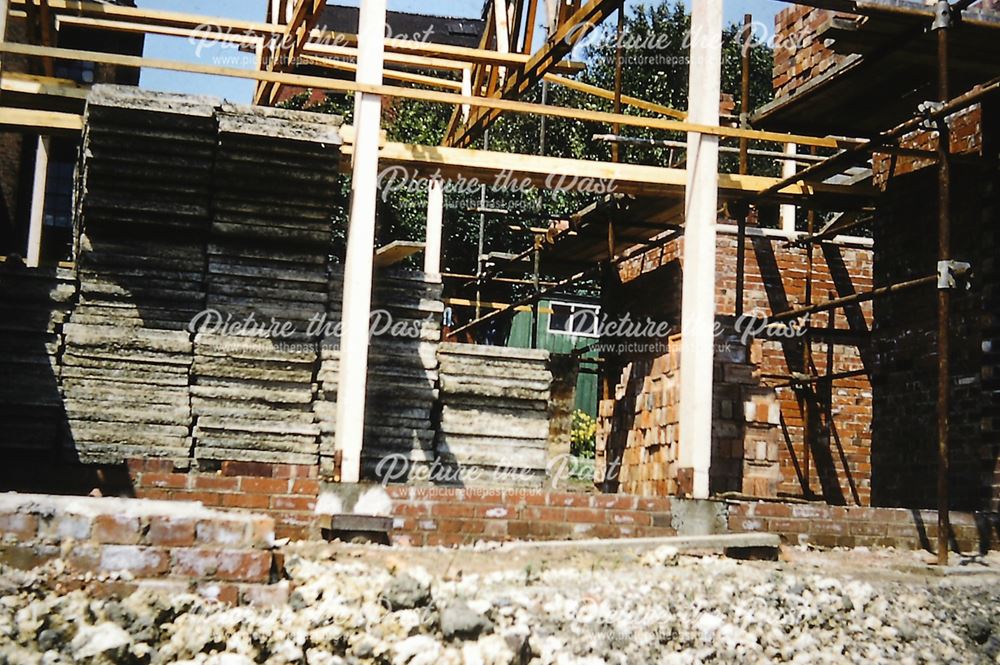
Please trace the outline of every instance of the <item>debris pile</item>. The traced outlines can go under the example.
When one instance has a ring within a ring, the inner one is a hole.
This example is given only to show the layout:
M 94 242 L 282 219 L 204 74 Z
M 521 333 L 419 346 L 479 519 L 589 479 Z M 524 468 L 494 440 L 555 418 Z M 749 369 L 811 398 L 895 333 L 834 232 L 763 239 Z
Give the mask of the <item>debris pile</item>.
M 489 569 L 460 571 L 459 566 L 404 566 L 387 554 L 373 563 L 357 553 L 365 548 L 344 547 L 322 555 L 289 552 L 286 568 L 292 590 L 287 604 L 274 607 L 231 607 L 191 594 L 162 594 L 144 588 L 122 599 L 98 600 L 79 590 L 56 589 L 62 564 L 57 560 L 30 574 L 4 569 L 0 591 L 0 662 L 16 663 L 153 663 L 182 662 L 224 665 L 305 663 L 309 665 L 388 663 L 392 665 L 470 664 L 755 663 L 778 662 L 845 663 L 1000 663 L 1000 628 L 995 610 L 1000 594 L 995 576 L 928 582 L 926 577 L 894 575 L 864 579 L 801 566 L 682 556 L 670 551 L 640 559 L 572 557 L 546 565 L 543 558 L 523 567 L 510 565 L 510 557 L 496 557 Z

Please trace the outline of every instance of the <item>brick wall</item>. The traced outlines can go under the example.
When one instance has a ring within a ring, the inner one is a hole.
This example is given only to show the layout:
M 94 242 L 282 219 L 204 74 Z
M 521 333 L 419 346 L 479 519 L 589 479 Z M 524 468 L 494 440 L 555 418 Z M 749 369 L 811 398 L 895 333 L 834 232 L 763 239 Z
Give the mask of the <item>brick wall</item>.
M 780 405 L 778 458 L 781 474 L 777 490 L 779 495 L 824 499 L 830 503 L 868 505 L 871 500 L 871 385 L 865 375 L 816 384 L 808 392 L 787 387 L 788 381 L 772 377 L 803 372 L 803 339 L 774 337 L 757 339 L 750 348 L 750 359 L 757 368 L 746 384 L 773 390 Z M 607 289 L 603 303 L 610 318 L 629 312 L 633 319 L 646 317 L 673 323 L 673 331 L 679 330 L 683 239 L 647 253 L 623 265 L 618 279 Z M 769 316 L 806 303 L 805 278 L 808 256 L 806 248 L 788 246 L 786 234 L 755 228 L 750 230 L 745 253 L 745 312 Z M 871 302 L 836 311 L 832 317 L 823 312 L 810 318 L 812 373 L 842 373 L 865 369 L 870 361 L 869 336 L 873 312 Z M 812 302 L 816 302 L 872 288 L 872 268 L 870 242 L 863 240 L 824 244 L 813 249 Z M 731 323 L 735 314 L 737 241 L 732 227 L 721 225 L 717 243 L 717 309 L 719 320 Z M 619 391 L 618 400 L 639 395 L 654 366 L 655 353 L 624 354 L 607 360 L 605 399 L 609 399 L 625 368 L 631 367 L 627 388 Z M 805 453 L 803 411 L 809 409 L 813 443 Z M 666 428 L 674 424 L 671 420 L 654 428 Z M 660 339 L 660 345 L 666 349 L 667 339 Z M 716 394 L 721 409 L 723 394 Z
M 400 544 L 453 547 L 482 541 L 549 540 L 674 536 L 678 529 L 708 530 L 721 533 L 768 532 L 780 534 L 786 544 L 810 543 L 822 547 L 895 547 L 905 549 L 927 549 L 936 542 L 936 513 L 928 511 L 850 506 L 830 506 L 817 503 L 745 502 L 732 501 L 716 502 L 724 519 L 720 524 L 685 524 L 685 519 L 673 516 L 688 514 L 687 505 L 704 503 L 673 497 L 639 497 L 623 495 L 592 495 L 531 490 L 488 490 L 391 486 L 387 488 L 394 501 L 394 540 Z M 1000 543 L 1000 516 L 994 513 L 952 513 L 952 530 L 955 541 L 964 552 L 975 552 Z
M 776 98 L 793 94 L 812 79 L 829 71 L 845 60 L 845 56 L 834 54 L 816 34 L 826 21 L 835 16 L 853 16 L 846 14 L 800 5 L 791 5 L 779 12 L 775 18 L 776 46 L 774 55 L 773 86 Z
M 295 465 L 229 461 L 220 463 L 215 471 L 208 469 L 185 471 L 175 470 L 171 462 L 147 459 L 128 461 L 129 473 L 135 496 L 146 499 L 201 502 L 208 507 L 241 510 L 267 514 L 273 519 L 276 537 L 295 540 L 319 538 L 320 528 L 314 510 L 319 492 L 318 465 Z
M 454 546 L 484 541 L 535 540 L 668 536 L 675 534 L 670 516 L 670 499 L 662 497 L 645 498 L 633 496 L 551 492 L 511 489 L 472 489 L 390 486 L 388 491 L 393 500 L 394 536 L 395 542 L 423 546 Z
M 232 603 L 266 599 L 279 600 L 286 585 L 270 589 L 265 587 L 278 577 L 274 552 L 274 520 L 267 516 L 209 510 L 197 504 L 138 501 L 130 499 L 8 494 L 0 496 L 0 530 L 4 537 L 0 545 L 0 563 L 28 570 L 57 557 L 63 559 L 71 572 L 101 574 L 128 572 L 125 584 L 133 588 L 145 583 L 157 586 L 172 585 L 181 593 L 194 585 L 201 593 Z
M 984 162 L 981 166 L 955 163 L 952 168 L 952 257 L 973 265 L 974 275 L 969 288 L 953 289 L 950 321 L 951 355 L 950 466 L 952 507 L 960 509 L 984 509 L 996 504 L 997 433 L 995 426 L 996 401 L 990 395 L 988 355 L 983 355 L 990 342 L 990 321 L 996 317 L 996 301 L 990 299 L 989 266 L 996 261 L 992 240 L 1000 214 L 986 193 L 1000 185 L 995 163 Z M 898 293 L 876 301 L 874 396 L 873 435 L 878 444 L 873 451 L 873 494 L 880 505 L 928 507 L 935 505 L 937 459 L 936 412 L 938 370 L 937 353 L 937 290 L 927 286 Z M 888 204 L 880 208 L 875 230 L 877 287 L 936 273 L 937 258 L 937 170 L 927 169 L 892 179 L 885 195 Z

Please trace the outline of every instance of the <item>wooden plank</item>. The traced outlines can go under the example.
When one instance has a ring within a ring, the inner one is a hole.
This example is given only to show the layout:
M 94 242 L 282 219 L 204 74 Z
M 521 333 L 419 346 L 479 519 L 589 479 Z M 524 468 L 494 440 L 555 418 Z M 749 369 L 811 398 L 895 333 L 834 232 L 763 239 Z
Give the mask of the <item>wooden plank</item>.
M 31 56 L 93 62 L 128 67 L 147 68 L 276 82 L 301 87 L 312 87 L 337 92 L 362 92 L 389 97 L 459 105 L 466 104 L 476 107 L 611 124 L 618 123 L 624 125 L 678 132 L 694 132 L 730 138 L 746 138 L 784 143 L 788 142 L 831 148 L 844 148 L 856 145 L 859 140 L 830 137 L 817 137 L 725 127 L 716 127 L 668 119 L 639 117 L 597 111 L 551 106 L 498 98 L 469 97 L 447 92 L 381 85 L 360 84 L 356 82 L 322 77 L 244 69 L 107 53 L 2 42 L 0 52 Z
M 383 69 L 383 77 L 389 79 L 457 92 L 462 92 L 462 83 L 457 81 L 391 69 Z M 356 64 L 339 60 L 302 55 L 299 61 L 321 67 L 356 73 L 358 68 Z
M 467 180 L 474 177 L 485 180 L 488 187 L 499 173 L 507 174 L 512 181 L 528 180 L 543 189 L 561 177 L 564 185 L 576 184 L 613 185 L 616 193 L 682 196 L 686 185 L 686 170 L 652 166 L 593 161 L 456 148 L 415 145 L 389 142 L 384 145 L 380 153 L 380 163 L 407 167 L 411 175 L 418 174 L 426 177 L 440 171 L 443 177 L 460 175 Z M 799 183 L 781 189 L 777 198 L 811 196 L 820 194 L 861 199 L 873 198 L 876 192 L 870 187 L 862 185 L 843 186 L 820 183 Z M 778 183 L 780 179 L 761 176 L 730 174 L 719 174 L 720 195 L 725 198 L 742 198 L 765 190 Z M 350 155 L 354 151 L 352 145 L 343 145 L 343 153 Z
M 0 126 L 32 129 L 53 130 L 79 132 L 83 130 L 83 119 L 80 115 L 47 111 L 0 107 Z
M 497 310 L 510 307 L 510 303 L 505 303 L 485 301 L 477 302 L 473 300 L 457 298 L 444 298 L 443 302 L 447 305 L 462 307 L 480 307 Z M 531 311 L 534 309 L 530 306 L 519 306 L 512 308 L 516 311 Z M 539 314 L 552 314 L 553 310 L 550 308 L 539 308 Z
M 0 80 L 0 87 L 3 91 L 78 99 L 86 99 L 90 87 L 83 86 L 69 79 L 65 79 L 31 75 L 12 72 L 5 72 Z
M 396 240 L 390 243 L 377 249 L 375 254 L 374 263 L 374 267 L 386 267 L 397 264 L 409 257 L 423 251 L 425 247 L 425 243 L 421 242 Z
M 614 101 L 615 93 L 611 91 L 573 79 L 552 73 L 544 75 L 545 80 L 578 91 L 604 99 Z M 621 95 L 621 102 L 627 105 L 681 120 L 687 119 L 687 113 L 638 98 L 626 95 Z

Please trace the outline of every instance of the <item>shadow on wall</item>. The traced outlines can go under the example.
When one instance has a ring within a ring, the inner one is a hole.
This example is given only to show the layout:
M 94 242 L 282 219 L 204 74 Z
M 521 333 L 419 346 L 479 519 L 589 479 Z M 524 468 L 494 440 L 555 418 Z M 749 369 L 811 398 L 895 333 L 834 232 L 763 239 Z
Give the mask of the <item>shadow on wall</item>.
M 825 380 L 794 388 L 799 414 L 808 414 L 809 430 L 809 450 L 797 450 L 790 425 L 782 415 L 782 428 L 786 452 L 797 477 L 803 496 L 819 498 L 833 505 L 859 504 L 863 502 L 852 468 L 857 462 L 845 448 L 837 427 L 834 401 L 835 381 Z M 815 317 L 809 322 L 826 320 L 826 329 L 813 329 L 808 337 L 783 338 L 779 340 L 786 368 L 791 374 L 818 374 L 817 358 L 806 368 L 804 355 L 806 339 L 828 342 L 823 365 L 824 374 L 837 373 L 834 346 L 842 344 L 858 348 L 864 368 L 870 368 L 869 332 L 861 305 L 852 305 L 839 310 L 846 312 L 847 332 L 835 329 L 835 317 L 824 314 Z M 783 276 L 775 248 L 776 239 L 757 236 L 750 239 L 770 311 L 778 313 L 799 307 L 798 301 L 793 306 L 784 280 L 797 279 L 791 275 Z M 814 282 L 812 301 L 819 302 L 856 293 L 857 289 L 844 261 L 842 248 L 831 244 L 823 244 L 822 253 L 834 290 L 828 293 L 819 288 L 819 282 Z M 816 496 L 811 478 L 818 478 L 820 494 Z M 817 271 L 824 266 L 818 257 L 814 261 Z

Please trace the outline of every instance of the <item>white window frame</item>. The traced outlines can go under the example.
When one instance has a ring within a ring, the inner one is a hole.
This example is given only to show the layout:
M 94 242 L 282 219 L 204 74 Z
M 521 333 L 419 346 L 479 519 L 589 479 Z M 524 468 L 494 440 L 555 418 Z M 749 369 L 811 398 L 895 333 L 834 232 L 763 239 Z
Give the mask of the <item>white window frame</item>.
M 550 334 L 574 337 L 580 337 L 598 339 L 599 335 L 598 333 L 600 321 L 601 309 L 600 305 L 586 303 L 559 301 L 549 301 L 549 305 L 553 312 L 549 316 L 547 329 Z M 557 306 L 570 308 L 570 317 L 573 317 L 579 310 L 591 310 L 594 314 L 593 325 L 590 332 L 579 332 L 562 330 L 557 328 L 552 327 L 554 311 Z

